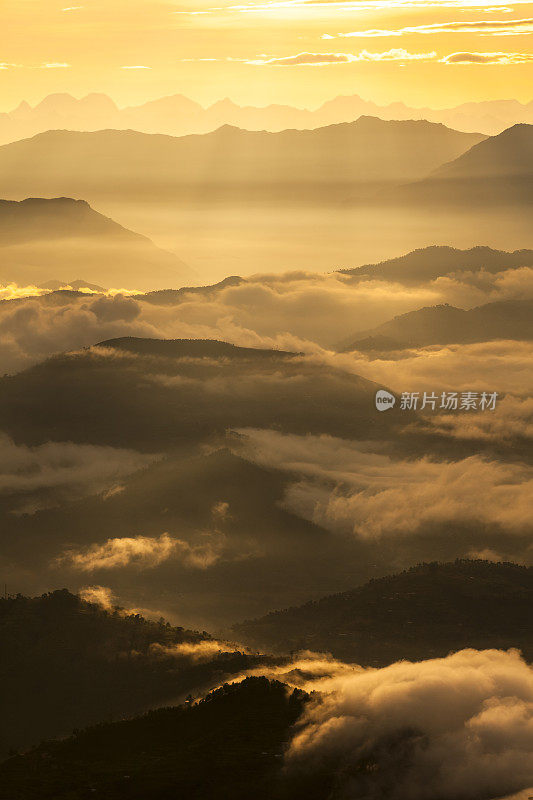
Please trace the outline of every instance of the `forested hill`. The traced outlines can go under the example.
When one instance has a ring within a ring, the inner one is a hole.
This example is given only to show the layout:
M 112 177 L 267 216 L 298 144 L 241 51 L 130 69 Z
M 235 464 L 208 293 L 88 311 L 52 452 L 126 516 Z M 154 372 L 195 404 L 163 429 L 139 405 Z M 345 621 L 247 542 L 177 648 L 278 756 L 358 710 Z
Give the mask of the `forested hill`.
M 48 742 L 26 755 L 12 758 L 0 767 L 0 800 L 84 800 L 90 796 L 109 800 L 160 800 L 172 798 L 200 798 L 204 800 L 260 800 L 289 799 L 282 784 L 282 755 L 291 734 L 291 728 L 301 714 L 308 695 L 298 690 L 291 691 L 284 684 L 264 678 L 249 678 L 239 684 L 223 686 L 195 705 L 160 709 L 132 720 L 93 727 L 61 742 Z M 302 798 L 321 797 L 306 793 L 296 795 Z
M 163 620 L 157 622 L 116 609 L 105 610 L 93 603 L 86 602 L 64 589 L 33 598 L 19 596 L 0 600 L 0 640 L 2 644 L 2 657 L 0 661 L 0 703 L 5 721 L 0 738 L 0 756 L 36 743 L 41 739 L 68 734 L 75 728 L 139 713 L 152 706 L 178 701 L 186 695 L 226 675 L 238 672 L 257 660 L 238 652 L 218 652 L 209 635 L 172 626 Z M 207 642 L 206 655 L 200 658 L 176 647 L 183 644 L 200 646 Z
M 447 654 L 465 648 L 520 648 L 528 660 L 533 659 L 533 633 L 531 627 L 531 610 L 533 602 L 533 569 L 513 564 L 474 560 L 459 560 L 452 563 L 432 563 L 419 565 L 399 574 L 372 580 L 358 588 L 297 607 L 271 613 L 264 617 L 235 625 L 234 632 L 241 640 L 258 646 L 287 651 L 307 648 L 332 653 L 337 657 L 367 665 L 382 666 L 400 659 L 419 660 Z

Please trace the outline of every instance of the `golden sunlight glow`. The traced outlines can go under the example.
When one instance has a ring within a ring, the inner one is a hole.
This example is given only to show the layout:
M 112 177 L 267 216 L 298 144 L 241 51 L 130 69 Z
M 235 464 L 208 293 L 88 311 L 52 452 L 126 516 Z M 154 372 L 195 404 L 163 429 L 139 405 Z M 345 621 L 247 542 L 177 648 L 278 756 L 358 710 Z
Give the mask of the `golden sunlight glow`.
M 92 92 L 106 92 L 122 107 L 159 96 L 181 93 L 206 105 L 228 96 L 237 103 L 259 105 L 277 102 L 313 107 L 339 94 L 357 94 L 380 103 L 401 100 L 411 105 L 442 107 L 470 100 L 494 99 L 508 96 L 511 83 L 514 97 L 524 102 L 531 100 L 533 2 L 516 0 L 509 6 L 498 0 L 264 0 L 213 4 L 211 0 L 92 0 L 85 4 L 65 6 L 55 0 L 4 0 L 0 14 L 3 27 L 11 33 L 0 54 L 0 84 L 2 91 L 2 111 L 10 111 L 24 99 L 34 106 L 49 93 L 68 93 L 80 97 Z M 341 40 L 350 46 L 324 48 L 324 40 Z M 312 82 L 308 70 L 287 68 L 314 65 Z M 362 47 L 369 38 L 376 42 L 376 47 Z M 270 66 L 287 67 L 271 71 Z

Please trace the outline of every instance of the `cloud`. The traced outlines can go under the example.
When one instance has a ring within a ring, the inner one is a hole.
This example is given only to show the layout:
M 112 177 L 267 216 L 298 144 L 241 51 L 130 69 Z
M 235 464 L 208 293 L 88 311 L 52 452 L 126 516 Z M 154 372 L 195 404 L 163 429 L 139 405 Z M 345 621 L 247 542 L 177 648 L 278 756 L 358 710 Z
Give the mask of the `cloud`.
M 121 69 L 128 70 L 147 70 L 152 69 L 151 67 L 144 65 L 124 65 L 126 66 L 121 66 Z
M 444 658 L 413 663 L 400 662 L 382 669 L 365 669 L 332 679 L 328 692 L 311 701 L 285 759 L 290 773 L 305 774 L 310 777 L 324 769 L 334 777 L 333 794 L 340 797 L 362 797 L 379 800 L 385 796 L 391 800 L 458 800 L 467 796 L 485 800 L 523 790 L 533 783 L 533 763 L 529 756 L 533 746 L 533 671 L 516 652 L 464 650 Z
M 442 63 L 453 64 L 498 64 L 503 65 L 527 63 L 533 61 L 533 54 L 529 53 L 499 53 L 459 52 L 448 55 L 441 59 Z
M 408 286 L 388 281 L 367 279 L 355 283 L 342 273 L 320 274 L 298 271 L 274 275 L 260 274 L 208 294 L 186 293 L 170 296 L 164 305 L 153 303 L 149 295 L 136 294 L 129 298 L 113 289 L 104 296 L 87 294 L 65 295 L 43 291 L 33 286 L 19 287 L 12 283 L 0 288 L 0 297 L 14 298 L 0 304 L 0 374 L 20 370 L 55 353 L 89 346 L 97 342 L 121 336 L 135 336 L 155 338 L 198 338 L 221 339 L 243 346 L 271 347 L 319 354 L 323 348 L 335 345 L 357 331 L 372 328 L 397 315 L 423 307 L 447 302 L 464 308 L 498 300 L 523 298 L 533 296 L 533 268 L 520 268 L 494 274 L 483 271 L 458 273 L 435 281 Z M 390 365 L 390 378 L 385 378 L 390 364 L 374 362 L 362 355 L 336 359 L 335 364 L 355 372 L 360 368 L 366 370 L 362 374 L 393 386 L 398 371 L 397 389 L 411 389 L 399 364 Z M 431 357 L 428 350 L 416 363 L 415 371 L 439 365 L 436 348 Z M 515 357 L 509 345 L 509 365 L 501 375 L 510 376 Z M 439 364 L 456 359 L 447 350 Z M 478 360 L 473 374 L 483 373 L 483 364 Z M 439 368 L 441 377 L 447 381 L 446 371 Z M 512 391 L 512 385 L 506 385 L 503 390 Z
M 53 62 L 49 63 L 45 63 L 40 66 L 41 69 L 60 69 L 69 68 L 72 66 L 71 65 L 67 63 L 57 62 Z
M 0 495 L 18 497 L 21 510 L 32 511 L 44 506 L 55 505 L 63 501 L 108 490 L 118 480 L 154 462 L 160 456 L 143 454 L 131 450 L 102 446 L 75 444 L 68 442 L 50 442 L 36 446 L 19 445 L 7 436 L 0 433 Z
M 184 566 L 199 569 L 206 569 L 212 566 L 221 558 L 225 544 L 224 537 L 209 537 L 205 543 L 194 545 L 165 533 L 158 537 L 135 536 L 108 539 L 104 544 L 94 544 L 80 551 L 69 550 L 60 555 L 54 562 L 55 565 L 66 565 L 74 569 L 86 572 L 133 567 L 141 570 L 154 568 L 170 559 L 179 560 Z
M 502 4 L 501 0 L 273 0 L 269 2 L 245 3 L 223 7 L 215 7 L 207 9 L 201 13 L 220 14 L 234 14 L 239 13 L 260 15 L 286 12 L 292 14 L 299 12 L 329 16 L 332 11 L 357 12 L 375 12 L 389 9 L 395 12 L 402 9 L 415 10 L 432 9 L 458 9 L 462 11 L 469 9 L 475 9 L 482 12 L 508 12 L 514 10 Z M 514 0 L 511 6 L 530 5 L 532 0 Z M 180 11 L 189 14 L 198 13 L 193 11 Z
M 386 52 L 372 53 L 364 50 L 357 54 L 335 53 L 303 53 L 293 56 L 274 58 L 249 60 L 247 63 L 255 65 L 294 66 L 310 65 L 315 66 L 330 64 L 378 61 L 432 60 L 436 57 L 436 53 L 411 53 L 403 49 L 392 49 Z
M 506 442 L 511 444 L 517 440 L 529 440 L 533 443 L 533 397 L 525 398 L 507 395 L 498 404 L 496 414 L 479 413 L 454 415 L 450 414 L 433 416 L 428 421 L 428 430 L 440 432 L 445 435 L 464 440 L 475 440 L 501 443 Z
M 526 378 L 533 358 L 533 342 L 505 340 L 493 340 L 488 342 L 468 344 L 437 345 L 403 350 L 401 359 L 390 355 L 375 358 L 356 351 L 349 354 L 334 354 L 322 351 L 308 357 L 323 361 L 391 388 L 397 393 L 406 392 L 478 391 L 497 392 L 501 395 L 511 393 L 519 395 L 528 390 L 529 382 Z
M 150 648 L 150 653 L 154 656 L 160 658 L 175 658 L 180 659 L 184 658 L 196 663 L 209 662 L 223 654 L 234 653 L 242 653 L 247 652 L 246 648 L 217 640 L 210 640 L 206 639 L 198 642 L 186 642 L 179 644 L 167 646 L 156 643 L 152 644 Z
M 362 672 L 363 668 L 355 664 L 350 664 L 339 661 L 327 653 L 319 653 L 306 650 L 291 654 L 290 658 L 280 657 L 276 663 L 263 664 L 234 675 L 231 679 L 225 678 L 226 683 L 238 683 L 248 677 L 257 677 L 261 676 L 282 682 L 294 688 L 299 688 L 307 692 L 320 691 L 326 692 L 334 686 L 337 679 L 350 676 Z
M 106 610 L 111 610 L 117 605 L 117 599 L 110 588 L 99 585 L 90 586 L 84 587 L 78 592 L 79 596 L 83 601 L 97 605 Z
M 474 456 L 451 462 L 441 462 L 425 458 L 414 460 L 398 460 L 372 451 L 358 443 L 327 436 L 307 436 L 285 435 L 274 431 L 242 429 L 238 432 L 245 437 L 238 452 L 255 463 L 292 472 L 296 479 L 286 490 L 283 504 L 286 509 L 335 533 L 354 536 L 362 540 L 399 539 L 409 537 L 437 527 L 446 533 L 451 525 L 468 525 L 480 530 L 485 526 L 496 526 L 507 534 L 521 536 L 530 529 L 533 512 L 533 469 L 523 464 L 506 464 Z
M 406 27 L 388 30 L 384 29 L 373 29 L 335 34 L 339 38 L 368 38 L 397 37 L 406 35 L 421 34 L 466 33 L 477 33 L 483 35 L 526 35 L 533 32 L 533 19 L 501 20 L 484 20 L 464 22 L 458 21 Z M 328 33 L 325 38 L 333 38 Z

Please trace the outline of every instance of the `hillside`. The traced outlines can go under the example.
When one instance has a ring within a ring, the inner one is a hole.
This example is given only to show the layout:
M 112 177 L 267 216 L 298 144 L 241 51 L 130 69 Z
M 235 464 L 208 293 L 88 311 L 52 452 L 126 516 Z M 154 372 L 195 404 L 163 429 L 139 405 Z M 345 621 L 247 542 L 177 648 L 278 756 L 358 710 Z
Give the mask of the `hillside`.
M 365 352 L 394 350 L 412 347 L 421 347 L 436 344 L 465 343 L 487 341 L 497 339 L 533 340 L 533 300 L 510 300 L 492 303 L 466 310 L 447 305 L 428 307 L 401 315 L 373 329 L 360 332 L 341 345 L 342 351 L 359 350 Z
M 0 766 L 0 799 L 5 800 L 79 800 L 92 796 L 115 800 L 196 797 L 206 800 L 248 800 L 253 785 L 253 796 L 263 800 L 289 797 L 282 791 L 281 760 L 292 727 L 302 712 L 308 695 L 298 690 L 290 691 L 281 683 L 263 678 L 249 678 L 239 684 L 223 686 L 192 707 L 163 708 L 132 720 L 90 728 L 62 742 L 48 742 L 26 755 L 12 758 Z M 315 797 L 298 792 L 299 797 Z
M 374 409 L 375 384 L 339 369 L 303 359 L 297 354 L 234 347 L 225 343 L 182 340 L 172 343 L 155 340 L 126 339 L 100 343 L 93 348 L 57 356 L 25 371 L 0 380 L 0 410 L 4 432 L 34 443 L 57 440 L 137 448 L 145 452 L 169 451 L 176 446 L 205 440 L 210 436 L 223 434 L 229 428 L 256 427 L 275 427 L 284 431 L 303 434 L 311 432 L 350 436 L 375 428 L 378 438 L 398 422 L 400 412 L 395 409 L 387 416 L 387 421 L 377 420 Z
M 468 151 L 449 163 L 442 166 L 427 178 L 403 189 L 399 194 L 407 200 L 440 204 L 474 204 L 482 206 L 529 206 L 533 201 L 533 124 L 517 124 L 497 135 L 475 145 Z
M 0 737 L 0 755 L 5 756 L 10 748 L 26 748 L 42 739 L 66 735 L 76 728 L 141 712 L 146 708 L 180 698 L 222 675 L 238 672 L 255 661 L 250 657 L 232 652 L 215 654 L 203 661 L 163 654 L 153 649 L 155 644 L 171 648 L 185 643 L 196 645 L 210 640 L 207 634 L 171 626 L 163 620 L 156 622 L 147 620 L 135 612 L 127 613 L 112 608 L 105 610 L 62 589 L 32 598 L 19 595 L 0 600 L 0 636 L 2 643 L 2 658 L 0 662 L 0 693 L 3 712 L 10 724 L 2 726 Z
M 533 636 L 530 623 L 530 612 L 533 599 L 533 569 L 513 564 L 463 560 L 445 564 L 431 563 L 417 566 L 399 574 L 373 580 L 356 589 L 295 608 L 274 612 L 260 619 L 243 622 L 233 627 L 234 634 L 244 641 L 258 646 L 284 651 L 307 649 L 330 652 L 337 657 L 366 665 L 383 666 L 400 659 L 418 660 L 446 654 L 464 648 L 519 648 L 530 661 L 533 657 Z
M 356 122 L 342 123 L 312 130 L 285 130 L 277 133 L 244 131 L 227 125 L 207 134 L 179 137 L 112 130 L 85 133 L 61 130 L 49 131 L 31 138 L 0 147 L 0 170 L 4 192 L 14 197 L 64 195 L 96 200 L 151 200 L 200 201 L 245 198 L 296 200 L 310 202 L 348 199 L 355 193 L 382 186 L 417 180 L 447 161 L 457 157 L 484 138 L 480 135 L 460 133 L 444 126 L 423 121 L 384 121 L 370 117 L 361 117 Z
M 533 266 L 533 250 L 517 250 L 512 253 L 479 246 L 464 250 L 451 247 L 434 245 L 412 251 L 404 255 L 373 264 L 369 264 L 351 269 L 338 270 L 355 281 L 372 278 L 410 284 L 434 280 L 455 272 L 484 270 L 491 273 L 496 273 L 504 270 L 526 266 Z
M 31 197 L 21 201 L 0 200 L 0 282 L 39 285 L 52 280 L 61 282 L 61 272 L 67 278 L 74 268 L 80 271 L 90 283 L 118 288 L 152 288 L 160 285 L 179 286 L 195 279 L 194 272 L 176 256 L 158 248 L 147 238 L 123 227 L 111 219 L 95 211 L 87 202 L 66 197 L 57 197 L 49 199 Z

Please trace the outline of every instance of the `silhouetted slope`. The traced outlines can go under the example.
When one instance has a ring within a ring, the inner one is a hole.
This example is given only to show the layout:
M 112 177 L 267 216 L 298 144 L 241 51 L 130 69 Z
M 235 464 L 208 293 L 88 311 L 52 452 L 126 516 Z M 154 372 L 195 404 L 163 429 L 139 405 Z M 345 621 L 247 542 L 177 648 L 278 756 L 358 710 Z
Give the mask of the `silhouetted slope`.
M 478 205 L 530 205 L 533 201 L 533 125 L 517 124 L 497 135 L 475 145 L 468 151 L 450 163 L 442 166 L 427 178 L 402 190 L 399 195 L 417 202 L 424 202 L 454 204 L 474 203 Z
M 465 250 L 444 246 L 431 246 L 413 251 L 405 255 L 374 264 L 370 264 L 355 268 L 339 270 L 339 272 L 350 276 L 355 280 L 367 279 L 371 277 L 381 280 L 397 281 L 401 283 L 408 283 L 428 281 L 459 271 L 471 270 L 475 271 L 482 270 L 493 273 L 509 269 L 533 265 L 533 250 L 518 250 L 510 253 L 480 246 Z
M 130 200 L 133 193 L 137 200 L 198 200 L 249 197 L 320 202 L 326 199 L 346 200 L 366 185 L 388 185 L 420 179 L 444 162 L 457 157 L 482 139 L 482 135 L 459 133 L 442 125 L 420 121 L 384 121 L 370 117 L 361 117 L 356 122 L 342 123 L 313 130 L 286 130 L 275 133 L 263 131 L 246 131 L 226 125 L 208 134 L 176 137 L 127 131 L 107 130 L 90 133 L 60 130 L 51 131 L 0 147 L 0 170 L 4 192 L 18 198 L 32 194 L 77 196 L 91 200 L 116 199 Z
M 147 620 L 137 614 L 125 614 L 115 610 L 107 611 L 63 590 L 33 598 L 18 596 L 0 600 L 0 637 L 2 644 L 2 657 L 0 661 L 0 694 L 4 720 L 0 736 L 0 753 L 5 756 L 9 748 L 28 747 L 41 739 L 69 734 L 74 728 L 141 712 L 148 707 L 179 698 L 212 680 L 216 676 L 238 672 L 255 659 L 237 653 L 214 655 L 209 662 L 197 663 L 190 659 L 163 655 L 151 649 L 155 643 L 165 646 L 203 642 L 209 635 Z
M 63 742 L 48 742 L 24 756 L 13 758 L 0 767 L 0 799 L 9 800 L 77 800 L 93 796 L 106 799 L 159 800 L 174 798 L 197 798 L 205 800 L 248 800 L 252 795 L 260 800 L 273 800 L 281 790 L 282 755 L 294 724 L 302 712 L 308 695 L 298 690 L 291 691 L 283 684 L 263 678 L 249 678 L 239 684 L 223 686 L 192 707 L 164 708 L 133 720 L 90 728 Z
M 62 280 L 61 273 L 70 274 L 74 268 L 83 273 L 90 282 L 116 288 L 150 288 L 159 284 L 177 286 L 194 280 L 194 272 L 174 255 L 158 248 L 146 237 L 129 230 L 91 208 L 87 202 L 66 197 L 57 197 L 52 199 L 32 198 L 20 201 L 0 200 L 0 281 L 41 284 L 51 280 Z
M 40 240 L 57 239 L 83 238 L 87 236 L 97 236 L 110 237 L 127 242 L 150 242 L 146 237 L 128 230 L 109 218 L 95 211 L 87 202 L 66 197 L 57 197 L 52 199 L 38 198 L 30 198 L 20 201 L 0 200 L 0 247 L 34 239 Z
M 173 340 L 155 339 L 147 339 L 135 337 L 121 337 L 100 342 L 94 346 L 102 348 L 111 348 L 115 350 L 142 356 L 177 359 L 184 358 L 225 358 L 234 360 L 245 359 L 251 360 L 272 359 L 294 358 L 296 354 L 292 352 L 278 350 L 242 347 L 218 340 L 198 339 L 177 339 Z
M 533 300 L 508 300 L 483 305 L 469 310 L 465 310 L 446 305 L 442 305 L 424 308 L 398 316 L 382 325 L 370 330 L 360 332 L 340 347 L 344 351 L 357 350 L 364 351 L 383 351 L 438 344 L 482 342 L 497 339 L 533 340 Z
M 388 421 L 377 420 L 374 403 L 375 385 L 369 381 L 336 368 L 306 360 L 296 354 L 236 347 L 223 343 L 184 340 L 180 343 L 155 340 L 126 339 L 100 344 L 93 348 L 51 358 L 42 364 L 0 381 L 0 410 L 3 431 L 31 442 L 66 440 L 112 445 L 156 452 L 225 432 L 228 428 L 263 427 L 304 434 L 311 432 L 351 436 L 374 429 L 376 436 L 381 437 L 407 413 L 394 410 L 387 415 Z
M 280 651 L 307 649 L 332 652 L 336 657 L 367 665 L 382 666 L 400 659 L 418 660 L 446 654 L 464 648 L 520 648 L 527 659 L 533 659 L 533 634 L 530 621 L 533 598 L 533 569 L 512 564 L 465 560 L 444 564 L 424 564 L 393 576 L 372 580 L 359 588 L 298 607 L 272 613 L 261 619 L 243 622 L 234 627 L 234 632 L 244 641 Z

